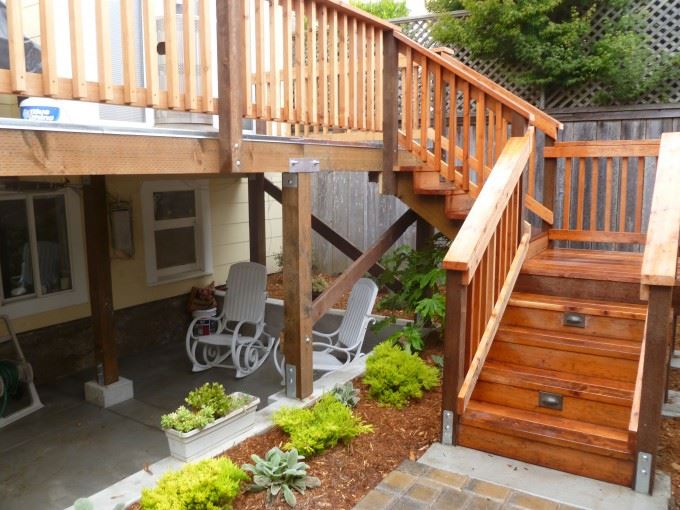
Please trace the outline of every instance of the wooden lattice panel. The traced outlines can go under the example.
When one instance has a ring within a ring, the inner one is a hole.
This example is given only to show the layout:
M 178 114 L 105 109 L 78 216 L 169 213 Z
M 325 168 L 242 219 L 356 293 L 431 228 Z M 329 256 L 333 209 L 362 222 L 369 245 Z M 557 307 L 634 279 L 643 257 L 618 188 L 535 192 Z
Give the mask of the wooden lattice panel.
M 524 99 L 547 109 L 595 106 L 594 99 L 602 90 L 602 86 L 595 83 L 588 83 L 583 86 L 567 91 L 559 90 L 547 96 L 543 102 L 538 88 L 517 84 L 513 78 L 513 68 L 497 61 L 476 59 L 464 48 L 453 48 L 458 59 Z M 677 53 L 680 49 L 680 0 L 640 0 L 637 10 L 647 15 L 646 31 L 653 49 L 657 52 L 666 52 Z M 396 24 L 400 25 L 404 33 L 420 44 L 429 48 L 440 46 L 431 35 L 431 28 L 437 20 L 437 15 L 397 20 Z M 680 103 L 680 82 L 671 83 L 670 93 L 666 97 L 650 94 L 639 99 L 638 104 Z M 610 8 L 599 13 L 594 23 L 596 35 L 602 32 L 605 22 L 618 15 L 615 9 Z M 456 13 L 456 17 L 465 15 Z

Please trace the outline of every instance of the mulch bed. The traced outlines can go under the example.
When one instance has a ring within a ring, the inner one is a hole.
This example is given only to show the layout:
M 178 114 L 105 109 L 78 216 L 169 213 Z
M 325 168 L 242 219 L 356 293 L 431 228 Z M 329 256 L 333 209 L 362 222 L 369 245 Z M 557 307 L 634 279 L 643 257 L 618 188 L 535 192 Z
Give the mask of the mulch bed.
M 663 418 L 662 420 L 658 462 L 657 468 L 671 476 L 672 483 L 673 497 L 671 504 L 671 510 L 680 510 L 680 418 Z M 672 368 L 670 378 L 670 389 L 680 392 L 680 370 Z

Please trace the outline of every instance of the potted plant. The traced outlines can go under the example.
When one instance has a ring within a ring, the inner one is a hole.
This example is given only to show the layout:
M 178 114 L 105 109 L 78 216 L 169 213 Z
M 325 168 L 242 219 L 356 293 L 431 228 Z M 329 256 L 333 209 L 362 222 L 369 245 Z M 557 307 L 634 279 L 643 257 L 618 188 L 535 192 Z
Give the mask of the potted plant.
M 168 439 L 171 456 L 183 461 L 194 461 L 220 444 L 230 440 L 254 423 L 254 414 L 260 401 L 258 397 L 237 392 L 228 395 L 220 383 L 207 383 L 190 392 L 185 399 L 186 406 L 181 406 L 175 411 L 161 417 L 161 425 Z

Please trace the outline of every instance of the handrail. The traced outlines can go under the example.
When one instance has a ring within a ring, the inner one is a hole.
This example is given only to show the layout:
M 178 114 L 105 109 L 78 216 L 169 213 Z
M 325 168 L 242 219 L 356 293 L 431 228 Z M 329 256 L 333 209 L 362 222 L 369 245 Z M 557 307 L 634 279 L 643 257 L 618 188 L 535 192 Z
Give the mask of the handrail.
M 557 139 L 557 132 L 563 128 L 563 124 L 549 115 L 514 94 L 456 59 L 443 57 L 435 52 L 420 45 L 402 33 L 395 33 L 395 38 L 404 44 L 435 62 L 464 80 L 473 83 L 476 87 L 524 117 L 547 135 L 553 139 Z
M 529 159 L 534 141 L 534 131 L 530 128 L 528 133 L 523 137 L 516 137 L 510 138 L 470 212 L 444 258 L 443 267 L 448 270 L 462 271 L 465 275 L 462 283 L 468 283 L 477 268 L 490 239 L 493 234 Z
M 677 195 L 680 190 L 680 132 L 674 133 L 664 133 L 661 138 L 655 183 L 647 232 L 647 236 L 641 270 L 641 286 L 675 286 L 677 279 L 678 245 L 680 238 L 680 202 Z

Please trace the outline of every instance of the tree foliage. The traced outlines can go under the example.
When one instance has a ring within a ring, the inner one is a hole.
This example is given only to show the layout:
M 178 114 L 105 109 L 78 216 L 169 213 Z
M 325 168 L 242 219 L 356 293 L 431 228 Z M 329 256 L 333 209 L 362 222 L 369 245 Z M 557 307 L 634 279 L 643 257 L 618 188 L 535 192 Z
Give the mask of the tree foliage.
M 409 16 L 409 11 L 405 0 L 350 0 L 351 5 L 368 12 L 377 17 L 384 19 L 391 19 Z
M 518 83 L 538 86 L 548 93 L 556 89 L 573 87 L 594 81 L 604 85 L 604 91 L 594 99 L 600 104 L 629 103 L 648 93 L 665 94 L 672 80 L 680 78 L 680 56 L 654 51 L 644 30 L 645 14 L 635 9 L 635 0 L 431 0 L 426 3 L 431 11 L 444 13 L 462 7 L 470 12 L 467 18 L 458 18 L 444 15 L 434 26 L 433 35 L 440 42 L 466 48 L 475 57 L 485 59 L 497 59 L 517 70 L 514 78 Z M 598 10 L 613 8 L 620 15 L 604 20 L 601 29 L 595 30 Z

